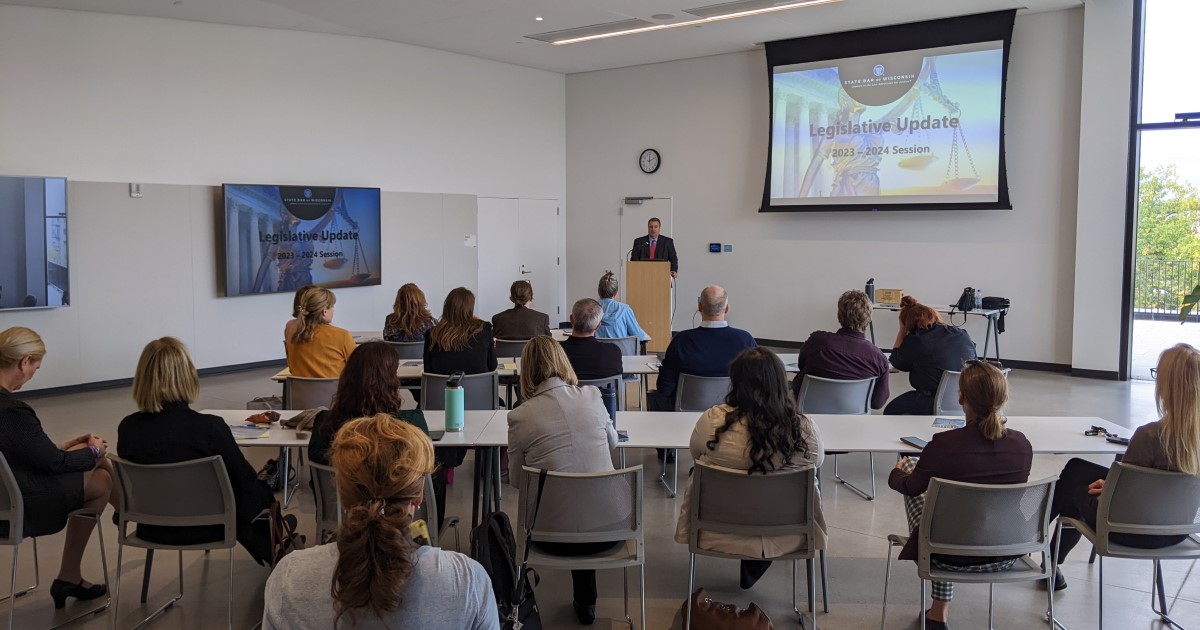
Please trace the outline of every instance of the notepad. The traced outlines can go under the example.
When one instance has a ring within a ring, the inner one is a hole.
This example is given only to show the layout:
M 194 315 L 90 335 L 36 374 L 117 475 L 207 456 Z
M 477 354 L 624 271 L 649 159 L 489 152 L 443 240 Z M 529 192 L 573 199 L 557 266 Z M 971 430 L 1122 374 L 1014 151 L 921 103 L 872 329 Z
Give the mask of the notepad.
M 513 362 L 511 363 L 506 363 L 502 364 L 502 369 L 509 370 L 516 370 L 517 368 L 517 363 Z
M 410 360 L 412 361 L 408 361 L 403 364 L 405 366 L 422 366 L 424 361 L 420 360 Z
M 934 419 L 932 426 L 935 428 L 961 428 L 966 426 L 966 419 L 956 419 L 938 417 Z
M 244 426 L 231 426 L 230 428 L 235 440 L 243 440 L 262 439 L 268 437 L 269 433 L 269 429 L 261 429 L 256 427 Z

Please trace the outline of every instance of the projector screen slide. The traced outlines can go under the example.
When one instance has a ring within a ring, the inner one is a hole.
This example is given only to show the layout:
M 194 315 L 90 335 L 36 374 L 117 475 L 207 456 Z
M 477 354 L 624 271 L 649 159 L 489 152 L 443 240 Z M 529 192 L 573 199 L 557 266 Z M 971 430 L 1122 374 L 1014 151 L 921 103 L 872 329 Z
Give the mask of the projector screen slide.
M 1007 11 L 766 43 L 771 91 L 770 147 L 762 211 L 977 209 L 1010 208 L 1004 158 L 1004 108 L 1006 69 L 1014 13 Z
M 1003 41 L 883 54 L 833 61 L 780 66 L 774 69 L 771 194 L 771 204 L 817 205 L 829 203 L 879 203 L 997 202 L 1003 55 Z

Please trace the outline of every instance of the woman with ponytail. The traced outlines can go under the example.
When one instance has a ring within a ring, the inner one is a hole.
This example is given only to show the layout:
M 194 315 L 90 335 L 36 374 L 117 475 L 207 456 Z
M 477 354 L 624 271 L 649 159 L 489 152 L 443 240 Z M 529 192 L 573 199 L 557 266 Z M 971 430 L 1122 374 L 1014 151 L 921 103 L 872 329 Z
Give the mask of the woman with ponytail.
M 424 477 L 435 470 L 433 444 L 418 428 L 384 414 L 352 420 L 338 431 L 331 451 L 338 495 L 345 514 L 335 543 L 294 552 L 279 563 L 266 584 L 263 629 L 288 628 L 428 628 L 499 629 L 499 614 L 488 576 L 479 564 L 463 554 L 415 544 L 409 529 L 415 509 L 423 502 Z
M 296 322 L 285 342 L 289 370 L 292 376 L 308 378 L 338 378 L 356 345 L 349 332 L 332 324 L 336 299 L 332 292 L 322 287 L 314 287 L 305 293 L 297 293 Z
M 1188 344 L 1180 343 L 1162 352 L 1155 371 L 1155 394 L 1160 420 L 1143 425 L 1134 431 L 1121 462 L 1128 464 L 1200 476 L 1200 351 Z M 1060 474 L 1052 503 L 1052 517 L 1063 515 L 1085 521 L 1094 528 L 1099 502 L 1109 468 L 1082 459 L 1072 458 Z M 1187 535 L 1163 536 L 1127 534 L 1111 534 L 1110 541 L 1126 546 L 1151 549 L 1172 546 L 1186 539 Z M 1078 530 L 1065 528 L 1061 532 L 1061 547 L 1057 552 L 1059 565 L 1082 537 Z M 1060 571 L 1055 577 L 1055 590 L 1063 590 L 1068 586 Z
M 982 360 L 968 360 L 962 370 L 959 385 L 959 401 L 965 412 L 967 426 L 935 434 L 918 458 L 907 457 L 898 462 L 889 479 L 889 486 L 903 495 L 911 535 L 898 558 L 906 560 L 917 560 L 918 525 L 922 516 L 926 491 L 932 478 L 982 484 L 1027 483 L 1033 457 L 1031 445 L 1022 433 L 1006 428 L 1002 410 L 1008 399 L 1008 383 L 1004 374 L 997 366 Z M 994 572 L 1006 570 L 1016 562 L 1017 557 L 966 557 L 934 555 L 931 561 L 934 567 L 948 571 Z M 925 613 L 927 629 L 934 630 L 947 629 L 948 607 L 953 595 L 953 583 L 933 581 L 932 586 L 932 608 Z

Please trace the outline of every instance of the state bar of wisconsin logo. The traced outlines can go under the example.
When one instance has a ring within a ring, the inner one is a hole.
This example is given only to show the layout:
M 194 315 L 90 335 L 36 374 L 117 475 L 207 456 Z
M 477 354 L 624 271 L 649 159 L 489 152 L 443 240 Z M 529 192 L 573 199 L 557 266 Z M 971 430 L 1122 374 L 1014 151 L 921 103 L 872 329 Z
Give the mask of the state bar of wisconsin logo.
M 885 68 L 882 64 L 874 66 L 873 71 L 874 76 L 878 77 L 882 77 L 885 73 Z
M 303 192 L 303 196 L 307 199 L 311 198 L 312 196 L 312 190 L 308 188 L 306 188 Z M 881 67 L 877 67 L 877 69 L 882 67 L 880 66 Z M 878 72 L 877 75 L 878 77 Z

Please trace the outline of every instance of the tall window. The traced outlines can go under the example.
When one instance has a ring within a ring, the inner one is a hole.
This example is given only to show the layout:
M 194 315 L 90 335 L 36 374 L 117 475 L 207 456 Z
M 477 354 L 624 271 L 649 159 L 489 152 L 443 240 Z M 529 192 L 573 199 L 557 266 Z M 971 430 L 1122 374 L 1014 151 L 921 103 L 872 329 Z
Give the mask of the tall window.
M 1195 81 L 1195 25 L 1200 23 L 1200 3 L 1193 0 L 1141 0 L 1138 7 L 1142 21 L 1140 74 L 1141 78 L 1135 141 L 1137 177 L 1133 292 L 1133 331 L 1129 375 L 1136 379 L 1148 379 L 1161 350 L 1184 341 L 1200 347 L 1200 324 L 1194 315 L 1181 326 L 1178 319 L 1180 298 L 1200 283 L 1200 82 Z

